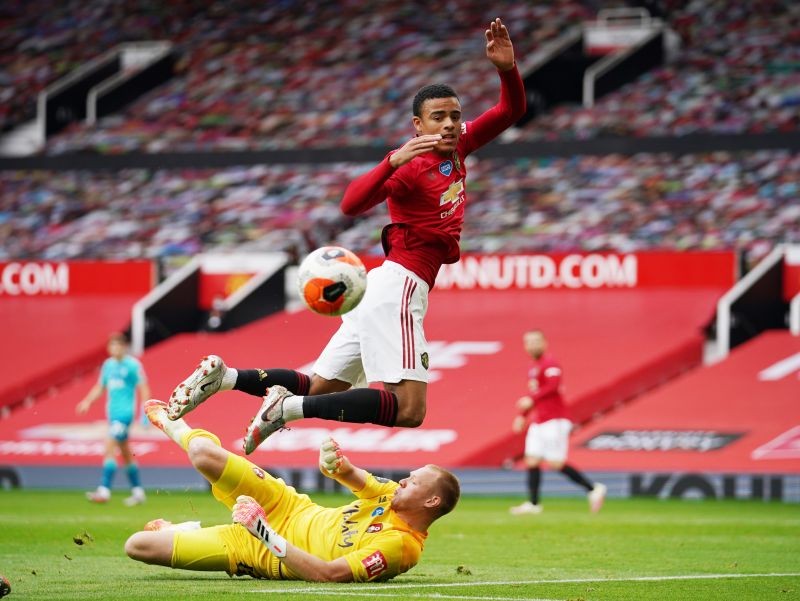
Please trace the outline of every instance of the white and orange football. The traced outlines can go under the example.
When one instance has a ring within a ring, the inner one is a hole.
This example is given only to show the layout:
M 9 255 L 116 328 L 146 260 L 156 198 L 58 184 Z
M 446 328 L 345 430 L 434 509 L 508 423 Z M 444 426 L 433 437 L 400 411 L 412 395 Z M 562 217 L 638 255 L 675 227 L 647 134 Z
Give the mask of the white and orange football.
M 343 315 L 357 306 L 363 297 L 366 290 L 367 280 L 367 271 L 359 257 L 350 250 L 336 246 L 326 246 L 317 249 L 309 254 L 301 263 L 298 270 L 298 285 L 300 296 L 310 310 L 322 315 L 331 316 Z

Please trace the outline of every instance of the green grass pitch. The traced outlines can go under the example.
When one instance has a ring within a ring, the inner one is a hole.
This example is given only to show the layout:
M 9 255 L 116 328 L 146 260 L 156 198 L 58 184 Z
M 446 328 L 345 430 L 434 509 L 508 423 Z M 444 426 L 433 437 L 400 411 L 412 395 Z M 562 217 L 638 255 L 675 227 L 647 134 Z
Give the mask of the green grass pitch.
M 151 518 L 162 517 L 176 521 L 201 520 L 204 525 L 227 522 L 230 514 L 206 492 L 151 491 L 146 505 L 126 508 L 118 492 L 109 505 L 91 505 L 79 491 L 0 490 L 0 571 L 12 584 L 9 601 L 66 599 L 97 600 L 197 600 L 271 598 L 287 601 L 341 599 L 570 600 L 657 600 L 708 599 L 741 600 L 800 599 L 800 509 L 797 505 L 743 501 L 608 500 L 601 513 L 591 516 L 583 499 L 545 499 L 545 512 L 538 516 L 510 516 L 507 509 L 520 498 L 465 497 L 455 512 L 433 525 L 421 563 L 409 573 L 383 584 L 317 584 L 230 578 L 226 574 L 180 571 L 141 564 L 128 559 L 123 552 L 124 540 Z M 341 504 L 346 497 L 314 494 L 314 498 L 325 505 Z

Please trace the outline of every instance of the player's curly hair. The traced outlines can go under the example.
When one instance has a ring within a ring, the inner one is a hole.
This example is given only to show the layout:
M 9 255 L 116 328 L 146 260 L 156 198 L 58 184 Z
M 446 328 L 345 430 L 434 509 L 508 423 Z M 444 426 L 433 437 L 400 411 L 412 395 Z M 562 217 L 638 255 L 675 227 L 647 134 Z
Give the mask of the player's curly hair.
M 426 100 L 433 99 L 454 97 L 458 100 L 458 96 L 451 86 L 444 84 L 431 84 L 420 89 L 415 96 L 412 105 L 412 111 L 414 116 L 421 117 L 422 105 Z

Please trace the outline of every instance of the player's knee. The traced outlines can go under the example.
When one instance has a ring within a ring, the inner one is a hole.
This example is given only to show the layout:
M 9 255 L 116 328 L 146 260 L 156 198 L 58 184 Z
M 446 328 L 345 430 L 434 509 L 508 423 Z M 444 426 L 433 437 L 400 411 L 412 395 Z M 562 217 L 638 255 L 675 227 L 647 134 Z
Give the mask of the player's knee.
M 313 374 L 311 380 L 310 388 L 308 394 L 313 395 L 325 394 L 344 391 L 349 389 L 352 387 L 349 383 L 339 380 L 328 380 L 316 374 Z
M 124 546 L 125 553 L 132 559 L 140 561 L 147 562 L 149 555 L 148 553 L 150 549 L 147 543 L 147 536 L 145 532 L 137 532 L 130 536 L 127 540 Z
M 201 471 L 217 463 L 220 448 L 210 440 L 204 437 L 196 437 L 190 441 L 187 451 L 188 456 L 193 466 Z
M 398 408 L 398 414 L 395 425 L 402 427 L 415 428 L 421 426 L 424 421 L 426 413 L 426 407 L 425 403 L 421 403 L 413 404 L 409 403 Z

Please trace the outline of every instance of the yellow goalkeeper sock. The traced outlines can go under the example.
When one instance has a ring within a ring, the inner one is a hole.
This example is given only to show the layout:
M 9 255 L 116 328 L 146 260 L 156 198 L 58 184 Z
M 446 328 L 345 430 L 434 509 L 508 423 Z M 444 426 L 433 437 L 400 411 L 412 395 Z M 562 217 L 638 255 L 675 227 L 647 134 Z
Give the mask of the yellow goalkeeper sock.
M 196 437 L 204 437 L 209 439 L 218 446 L 222 446 L 219 438 L 212 433 L 202 429 L 192 429 L 185 432 L 181 435 L 179 444 L 184 450 L 188 450 L 188 447 L 191 440 Z

